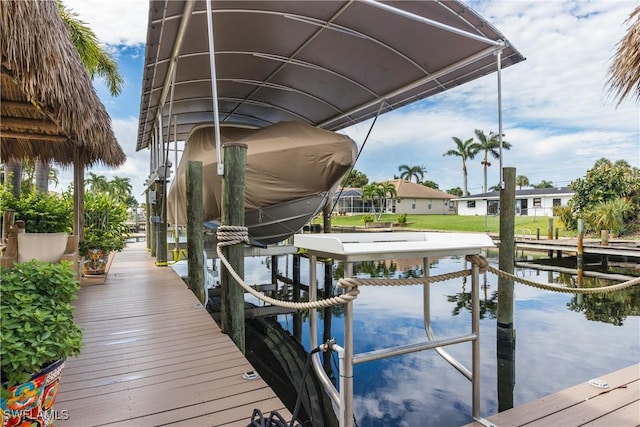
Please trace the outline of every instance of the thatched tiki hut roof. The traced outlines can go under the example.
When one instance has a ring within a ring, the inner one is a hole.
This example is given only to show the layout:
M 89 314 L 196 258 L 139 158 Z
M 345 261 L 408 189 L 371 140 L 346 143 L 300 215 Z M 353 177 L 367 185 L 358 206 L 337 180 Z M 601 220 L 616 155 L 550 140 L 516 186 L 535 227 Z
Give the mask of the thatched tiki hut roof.
M 0 111 L 0 159 L 5 162 L 12 159 L 35 158 L 46 161 L 52 160 L 63 165 L 73 164 L 78 155 L 78 151 L 82 151 L 82 162 L 85 166 L 100 163 L 110 166 L 122 165 L 126 158 L 113 133 L 111 120 L 99 99 L 61 18 L 55 1 L 3 0 L 0 8 L 1 92 Z
M 609 70 L 609 82 L 610 92 L 618 99 L 619 104 L 625 97 L 630 96 L 634 97 L 636 101 L 640 101 L 640 6 L 638 6 L 630 15 L 626 22 L 630 23 L 630 27 L 625 35 L 619 43 L 613 62 Z

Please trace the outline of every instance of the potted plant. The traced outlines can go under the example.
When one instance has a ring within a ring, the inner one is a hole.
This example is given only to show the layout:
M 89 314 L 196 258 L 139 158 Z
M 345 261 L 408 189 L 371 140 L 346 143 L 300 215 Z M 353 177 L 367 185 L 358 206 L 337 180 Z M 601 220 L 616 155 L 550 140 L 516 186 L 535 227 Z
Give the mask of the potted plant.
M 85 223 L 83 239 L 79 243 L 78 254 L 84 259 L 83 270 L 85 274 L 104 274 L 109 256 L 112 252 L 118 252 L 125 248 L 128 231 L 126 223 L 127 215 L 126 205 L 112 198 L 107 194 L 90 194 L 85 201 Z
M 75 298 L 79 287 L 70 262 L 51 263 L 33 260 L 15 264 L 13 268 L 0 268 L 0 284 L 2 321 L 0 325 L 0 365 L 2 381 L 2 393 L 1 404 L 4 426 L 25 425 L 51 425 L 56 417 L 53 406 L 58 387 L 60 375 L 66 358 L 79 354 L 82 342 L 82 332 L 73 319 L 74 307 L 70 304 Z

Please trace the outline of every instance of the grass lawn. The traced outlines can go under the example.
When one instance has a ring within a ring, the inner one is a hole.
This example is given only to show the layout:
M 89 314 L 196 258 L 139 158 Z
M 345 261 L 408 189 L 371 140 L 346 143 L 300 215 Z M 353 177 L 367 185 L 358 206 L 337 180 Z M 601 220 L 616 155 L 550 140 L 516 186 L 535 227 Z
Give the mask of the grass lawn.
M 407 228 L 416 229 L 451 231 L 488 232 L 499 233 L 499 216 L 470 216 L 448 215 L 407 215 Z M 547 237 L 549 217 L 515 216 L 515 234 L 519 236 L 523 233 L 535 236 L 536 230 L 540 228 L 540 237 Z M 351 216 L 332 217 L 332 225 L 357 226 L 365 226 L 361 214 Z M 554 237 L 556 228 L 560 228 L 559 237 L 576 237 L 575 231 L 568 231 L 564 230 L 558 220 L 554 218 Z M 399 214 L 383 214 L 380 220 L 382 222 L 396 222 Z M 321 218 L 315 218 L 313 223 L 322 223 Z

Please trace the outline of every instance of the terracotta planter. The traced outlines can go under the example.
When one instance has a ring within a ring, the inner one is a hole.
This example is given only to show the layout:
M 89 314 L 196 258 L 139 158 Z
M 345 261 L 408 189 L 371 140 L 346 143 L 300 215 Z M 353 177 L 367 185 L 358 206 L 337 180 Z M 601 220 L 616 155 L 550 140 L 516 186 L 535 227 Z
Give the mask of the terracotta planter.
M 84 259 L 83 266 L 83 270 L 85 275 L 98 275 L 105 274 L 106 268 L 108 261 L 109 253 L 105 252 L 100 249 L 89 249 L 87 254 Z
M 64 366 L 64 360 L 59 360 L 38 373 L 33 375 L 28 382 L 10 388 L 11 397 L 1 399 L 1 409 L 4 427 L 23 426 L 52 426 L 55 420 L 68 417 L 68 412 L 55 410 L 53 407 L 59 384 L 61 372 Z

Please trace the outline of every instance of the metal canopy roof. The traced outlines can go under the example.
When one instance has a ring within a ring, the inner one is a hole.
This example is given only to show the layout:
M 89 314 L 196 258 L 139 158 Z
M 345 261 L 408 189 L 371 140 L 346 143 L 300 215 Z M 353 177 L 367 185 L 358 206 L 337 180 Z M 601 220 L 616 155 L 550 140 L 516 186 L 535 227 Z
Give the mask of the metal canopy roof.
M 281 121 L 296 120 L 331 130 L 337 130 L 375 116 L 383 102 L 381 114 L 454 87 L 495 71 L 498 66 L 496 52 L 501 51 L 501 68 L 524 60 L 523 56 L 489 23 L 460 1 L 408 1 L 378 2 L 370 0 L 350 1 L 235 1 L 212 1 L 213 31 L 220 122 L 260 127 Z M 158 119 L 158 107 L 162 106 L 162 135 L 166 136 L 170 125 L 171 139 L 184 140 L 195 124 L 214 122 L 206 1 L 151 0 L 150 7 L 137 150 L 147 147 Z M 175 69 L 175 85 L 170 84 Z

